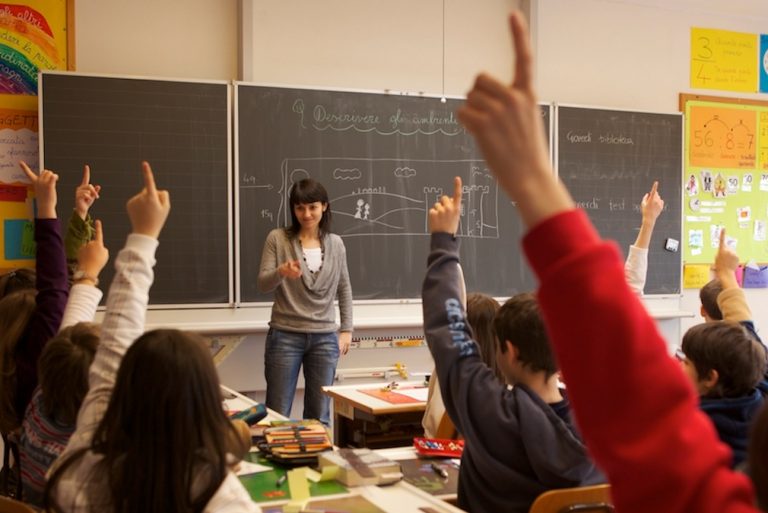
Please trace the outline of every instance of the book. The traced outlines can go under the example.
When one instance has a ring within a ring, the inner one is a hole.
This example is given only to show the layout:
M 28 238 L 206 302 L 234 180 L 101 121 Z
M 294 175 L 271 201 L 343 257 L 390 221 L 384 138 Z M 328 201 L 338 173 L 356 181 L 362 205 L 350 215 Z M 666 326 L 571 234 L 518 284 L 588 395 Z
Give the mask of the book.
M 366 448 L 345 448 L 334 451 L 328 451 L 320 454 L 318 461 L 321 468 L 328 466 L 338 467 L 337 480 L 347 486 L 377 485 L 394 483 L 402 479 L 403 475 L 399 464 Z

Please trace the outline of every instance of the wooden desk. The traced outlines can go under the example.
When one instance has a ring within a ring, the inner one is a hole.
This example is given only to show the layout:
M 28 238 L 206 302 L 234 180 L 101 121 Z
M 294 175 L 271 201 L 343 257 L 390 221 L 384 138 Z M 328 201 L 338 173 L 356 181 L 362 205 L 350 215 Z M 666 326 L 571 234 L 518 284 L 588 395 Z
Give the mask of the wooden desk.
M 410 446 L 376 450 L 377 454 L 399 463 L 404 476 L 403 480 L 409 484 L 435 497 L 457 506 L 457 494 L 459 469 L 450 458 L 422 457 L 417 453 L 413 445 Z M 430 466 L 433 461 L 448 472 L 448 479 L 444 479 L 437 475 Z
M 421 422 L 426 405 L 426 400 L 414 402 L 396 404 L 359 392 L 364 389 L 382 389 L 384 384 L 325 386 L 322 390 L 333 399 L 333 428 L 334 444 L 339 447 L 367 447 L 376 449 L 380 448 L 399 447 L 412 444 L 413 436 L 424 436 Z M 423 386 L 423 381 L 410 381 L 398 383 L 399 391 L 412 390 Z M 426 389 L 424 385 L 423 393 L 426 398 Z

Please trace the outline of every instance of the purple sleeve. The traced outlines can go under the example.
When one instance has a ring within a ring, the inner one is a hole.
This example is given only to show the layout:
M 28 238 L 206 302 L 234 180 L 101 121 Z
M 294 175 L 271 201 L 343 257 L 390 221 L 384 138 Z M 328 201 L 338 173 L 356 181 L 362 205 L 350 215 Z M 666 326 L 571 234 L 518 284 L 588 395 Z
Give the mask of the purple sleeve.
M 38 383 L 37 362 L 47 341 L 58 332 L 68 298 L 68 289 L 66 257 L 58 219 L 36 219 L 34 225 L 36 249 L 36 308 L 16 348 L 17 383 L 16 404 L 17 414 L 21 419 Z

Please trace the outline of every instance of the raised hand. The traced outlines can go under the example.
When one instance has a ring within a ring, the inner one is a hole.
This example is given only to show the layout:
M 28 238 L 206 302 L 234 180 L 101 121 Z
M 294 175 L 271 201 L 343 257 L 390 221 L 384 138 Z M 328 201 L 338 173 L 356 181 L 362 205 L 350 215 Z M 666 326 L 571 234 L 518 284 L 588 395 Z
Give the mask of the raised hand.
M 37 203 L 37 218 L 42 219 L 53 219 L 57 218 L 56 211 L 57 197 L 56 186 L 59 176 L 55 173 L 48 170 L 41 171 L 39 175 L 32 171 L 24 161 L 19 161 L 20 166 L 32 184 L 34 189 Z
M 718 251 L 715 257 L 714 267 L 718 278 L 722 281 L 732 278 L 735 283 L 735 272 L 739 264 L 739 258 L 736 252 L 727 245 L 726 240 L 726 231 L 724 227 L 720 233 L 720 241 Z M 723 282 L 723 288 L 726 288 L 726 284 Z
M 453 198 L 443 195 L 440 199 L 429 211 L 429 227 L 430 233 L 434 233 L 443 232 L 453 234 L 457 233 L 459 225 L 461 212 L 462 194 L 462 182 L 459 176 L 454 178 L 454 189 Z
M 103 238 L 102 224 L 100 220 L 95 220 L 95 232 L 94 239 L 90 241 L 81 247 L 78 253 L 78 269 L 84 273 L 86 278 L 96 281 L 101 271 L 106 264 L 109 258 L 109 253 L 108 249 L 104 247 Z
M 573 203 L 567 191 L 557 180 L 551 171 L 541 116 L 533 86 L 532 55 L 527 27 L 520 13 L 515 11 L 510 17 L 510 25 L 514 43 L 515 59 L 515 76 L 510 86 L 506 85 L 485 73 L 478 76 L 465 104 L 458 112 L 459 119 L 475 137 L 491 170 L 502 188 L 517 205 L 524 222 L 530 226 L 561 211 L 573 208 Z
M 75 199 L 75 210 L 78 216 L 83 220 L 85 220 L 89 210 L 95 201 L 95 200 L 99 198 L 100 186 L 90 184 L 90 168 L 86 163 L 83 170 L 83 177 L 80 185 L 76 188 Z
M 663 210 L 664 206 L 664 202 L 658 193 L 658 181 L 655 180 L 649 193 L 646 193 L 641 201 L 641 209 L 643 221 L 645 223 L 654 223 Z
M 144 188 L 127 202 L 126 208 L 131 222 L 133 233 L 143 234 L 157 239 L 171 210 L 169 191 L 157 190 L 152 170 L 148 162 L 144 161 L 141 165 L 144 179 Z
M 296 279 L 300 277 L 302 273 L 300 264 L 298 260 L 290 260 L 283 263 L 278 267 L 278 271 L 281 276 L 286 277 L 290 279 Z

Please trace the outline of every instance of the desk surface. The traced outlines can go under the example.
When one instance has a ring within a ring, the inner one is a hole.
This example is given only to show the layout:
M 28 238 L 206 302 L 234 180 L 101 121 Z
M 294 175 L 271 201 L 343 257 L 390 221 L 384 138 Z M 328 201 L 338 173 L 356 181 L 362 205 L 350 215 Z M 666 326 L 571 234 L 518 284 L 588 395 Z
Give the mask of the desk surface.
M 380 389 L 386 387 L 386 383 L 377 384 L 330 386 L 323 387 L 323 392 L 336 400 L 346 401 L 356 408 L 374 415 L 394 413 L 413 412 L 424 412 L 426 405 L 426 401 L 422 401 L 406 403 L 394 404 L 360 392 L 363 389 Z M 405 382 L 399 382 L 398 386 L 402 389 L 421 387 L 425 388 L 423 381 L 407 381 Z M 396 388 L 393 392 L 397 392 Z

